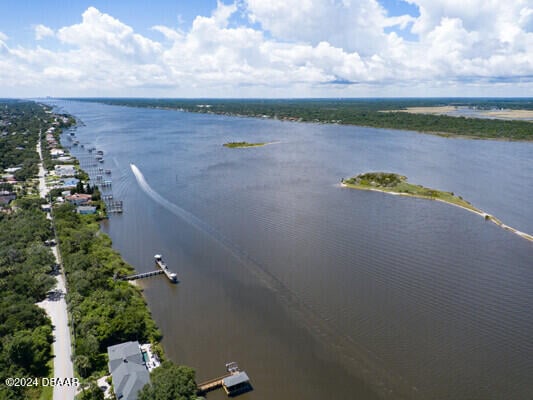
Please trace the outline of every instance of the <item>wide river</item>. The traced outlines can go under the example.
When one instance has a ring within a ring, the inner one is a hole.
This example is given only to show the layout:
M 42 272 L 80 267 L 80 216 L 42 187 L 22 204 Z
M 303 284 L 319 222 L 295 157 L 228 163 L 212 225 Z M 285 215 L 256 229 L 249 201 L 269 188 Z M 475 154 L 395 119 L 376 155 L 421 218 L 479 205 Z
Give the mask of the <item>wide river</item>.
M 533 143 L 448 139 L 413 132 L 346 126 L 295 123 L 53 100 L 62 111 L 71 113 L 85 123 L 75 130 L 79 142 L 105 151 L 104 167 L 112 171 L 113 195 L 124 202 L 124 214 L 111 216 L 102 229 L 112 237 L 114 246 L 138 271 L 154 270 L 153 254 L 160 253 L 180 278 L 175 286 L 161 276 L 142 280 L 141 285 L 154 317 L 163 334 L 165 351 L 173 361 L 195 367 L 198 382 L 224 374 L 226 362 L 237 361 L 250 377 L 254 390 L 241 396 L 242 400 L 347 399 L 382 399 L 525 400 L 533 394 L 533 244 L 469 212 L 444 203 L 341 188 L 339 179 L 368 171 L 391 171 L 407 175 L 411 182 L 456 193 L 514 228 L 533 234 Z M 276 142 L 268 146 L 245 149 L 223 148 L 225 141 Z M 89 153 L 79 146 L 72 151 L 83 160 Z M 222 391 L 209 393 L 208 399 L 227 398 Z

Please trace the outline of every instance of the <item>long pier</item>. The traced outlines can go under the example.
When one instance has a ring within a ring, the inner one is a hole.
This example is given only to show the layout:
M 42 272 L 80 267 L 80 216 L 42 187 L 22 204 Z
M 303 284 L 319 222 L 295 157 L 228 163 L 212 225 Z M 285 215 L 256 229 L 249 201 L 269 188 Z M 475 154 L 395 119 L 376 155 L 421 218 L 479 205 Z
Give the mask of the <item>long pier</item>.
M 155 255 L 156 263 L 160 269 L 152 271 L 141 273 L 136 274 L 123 277 L 117 278 L 118 279 L 126 281 L 136 280 L 150 277 L 158 275 L 165 274 L 169 280 L 173 283 L 177 283 L 178 282 L 176 273 L 169 270 L 167 266 L 162 259 L 162 255 Z
M 162 274 L 165 273 L 161 270 L 153 270 L 155 271 L 150 271 L 148 272 L 131 275 L 124 277 L 120 278 L 121 280 L 128 281 L 140 279 L 149 277 Z

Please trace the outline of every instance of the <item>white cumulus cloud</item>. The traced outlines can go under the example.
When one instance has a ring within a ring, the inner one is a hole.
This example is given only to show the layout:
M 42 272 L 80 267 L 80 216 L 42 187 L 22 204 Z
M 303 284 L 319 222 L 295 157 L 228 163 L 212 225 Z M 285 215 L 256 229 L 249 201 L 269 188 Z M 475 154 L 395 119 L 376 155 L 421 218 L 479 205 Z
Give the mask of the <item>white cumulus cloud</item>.
M 218 3 L 210 16 L 197 15 L 188 31 L 174 26 L 155 25 L 151 29 L 160 40 L 148 38 L 115 17 L 90 6 L 82 15 L 80 22 L 53 30 L 44 25 L 34 26 L 36 41 L 48 36 L 57 46 L 48 48 L 9 46 L 5 35 L 0 32 L 0 89 L 14 91 L 18 89 L 47 91 L 52 87 L 71 95 L 162 95 L 239 96 L 249 92 L 255 95 L 328 95 L 359 96 L 361 87 L 376 88 L 374 95 L 384 95 L 390 85 L 413 88 L 428 85 L 440 88 L 455 84 L 489 85 L 492 80 L 512 88 L 515 80 L 526 88 L 532 88 L 533 64 L 533 11 L 530 0 L 516 0 L 507 4 L 492 0 L 407 0 L 419 8 L 420 16 L 403 15 L 391 17 L 376 0 L 269 0 L 245 0 L 231 4 Z M 392 27 L 411 30 L 417 37 L 415 41 L 403 39 L 399 34 L 385 29 Z M 243 16 L 257 25 L 236 22 L 234 16 Z
M 36 40 L 41 40 L 45 38 L 45 37 L 54 36 L 54 31 L 50 28 L 44 25 L 40 24 L 39 24 L 34 27 L 35 35 Z
M 268 1 L 260 0 L 245 0 L 250 20 L 258 23 L 265 29 L 269 31 L 277 38 L 282 40 L 306 42 L 315 45 L 323 41 L 348 51 L 356 51 L 360 54 L 370 55 L 384 48 L 382 44 L 385 39 L 383 27 L 400 24 L 404 24 L 407 17 L 392 19 L 387 18 L 385 9 L 375 0 L 272 0 Z
M 141 35 L 134 32 L 133 28 L 127 25 L 107 14 L 101 12 L 97 9 L 93 7 L 89 7 L 83 14 L 81 23 L 59 29 L 57 35 L 59 39 L 63 42 L 91 52 L 100 52 L 106 54 L 115 54 L 116 56 L 149 57 L 153 56 L 161 51 L 161 44 L 151 40 Z

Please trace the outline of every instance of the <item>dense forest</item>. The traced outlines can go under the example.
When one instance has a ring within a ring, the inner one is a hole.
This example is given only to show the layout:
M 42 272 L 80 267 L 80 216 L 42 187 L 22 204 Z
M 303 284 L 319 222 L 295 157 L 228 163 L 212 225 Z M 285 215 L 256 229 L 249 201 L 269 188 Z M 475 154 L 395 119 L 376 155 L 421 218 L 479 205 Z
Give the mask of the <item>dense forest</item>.
M 7 377 L 47 377 L 49 372 L 48 363 L 51 359 L 52 325 L 44 310 L 34 304 L 45 299 L 47 292 L 53 287 L 54 281 L 51 275 L 54 259 L 49 249 L 42 243 L 52 236 L 50 224 L 39 207 L 44 202 L 39 199 L 22 199 L 17 201 L 18 211 L 10 214 L 0 213 L 0 288 L 2 295 L 0 299 L 0 381 L 3 383 Z M 40 388 L 8 387 L 2 384 L 0 388 L 0 400 L 17 400 L 25 398 L 39 398 Z
M 518 121 L 460 117 L 440 115 L 414 114 L 397 111 L 410 107 L 433 106 L 452 106 L 475 107 L 479 109 L 533 109 L 533 99 L 456 99 L 452 98 L 404 99 L 275 99 L 251 99 L 247 100 L 235 99 L 125 99 L 96 98 L 76 100 L 93 101 L 115 105 L 175 109 L 193 112 L 223 114 L 239 116 L 264 117 L 307 122 L 332 123 L 409 130 L 447 135 L 467 136 L 486 139 L 533 140 L 533 123 L 526 121 Z
M 32 101 L 12 100 L 0 100 L 0 170 L 15 167 L 21 167 L 14 174 L 17 181 L 24 181 L 37 175 L 37 166 L 39 161 L 39 157 L 36 151 L 36 147 L 40 130 L 44 130 L 49 127 L 55 116 L 48 112 L 50 109 Z M 72 117 L 67 122 L 63 122 L 60 118 L 57 122 L 58 126 L 57 134 L 61 133 L 61 128 L 71 126 L 75 121 Z
M 23 181 L 37 174 L 37 165 L 39 158 L 35 150 L 39 135 L 39 129 L 47 117 L 42 107 L 33 102 L 10 100 L 0 100 L 0 169 L 4 169 L 12 167 L 22 167 L 14 173 L 16 180 Z

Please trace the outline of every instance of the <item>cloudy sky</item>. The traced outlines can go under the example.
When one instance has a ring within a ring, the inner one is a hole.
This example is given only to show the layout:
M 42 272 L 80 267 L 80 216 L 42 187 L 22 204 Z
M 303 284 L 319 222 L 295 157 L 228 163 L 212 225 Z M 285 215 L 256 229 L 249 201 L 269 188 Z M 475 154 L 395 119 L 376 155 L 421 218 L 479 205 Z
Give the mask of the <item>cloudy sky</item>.
M 533 0 L 240 0 L 233 2 L 229 0 L 167 0 L 137 1 L 115 0 L 74 1 L 58 0 L 35 1 L 1 0 L 0 5 L 0 97 L 68 96 L 189 97 L 307 97 L 424 96 L 533 96 Z

